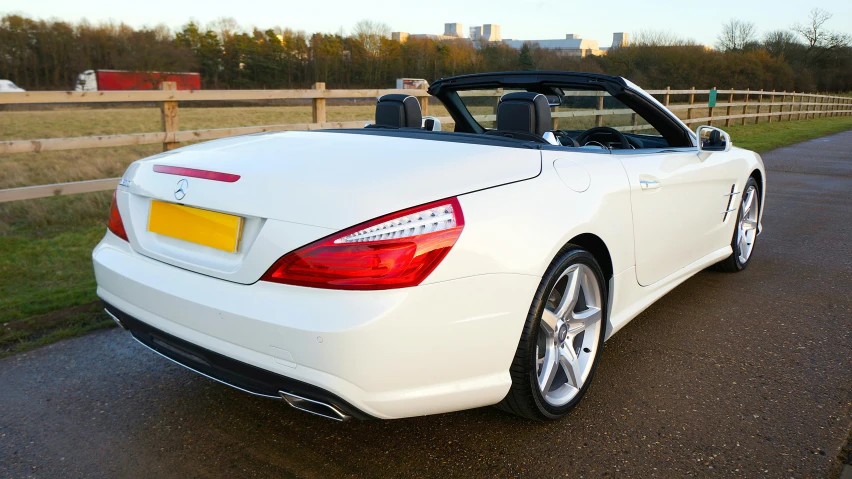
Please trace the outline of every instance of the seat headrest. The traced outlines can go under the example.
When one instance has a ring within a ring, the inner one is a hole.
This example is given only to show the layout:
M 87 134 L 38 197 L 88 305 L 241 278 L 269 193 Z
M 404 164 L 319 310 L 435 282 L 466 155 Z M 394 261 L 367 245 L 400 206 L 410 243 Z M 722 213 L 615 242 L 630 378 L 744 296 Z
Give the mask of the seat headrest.
M 502 95 L 497 111 L 497 130 L 504 131 L 515 131 L 529 133 L 541 136 L 546 132 L 552 129 L 552 120 L 549 103 L 543 94 L 532 92 L 514 92 Z
M 389 94 L 379 97 L 376 108 L 376 125 L 404 128 L 422 128 L 422 116 L 419 102 L 415 97 L 403 94 Z

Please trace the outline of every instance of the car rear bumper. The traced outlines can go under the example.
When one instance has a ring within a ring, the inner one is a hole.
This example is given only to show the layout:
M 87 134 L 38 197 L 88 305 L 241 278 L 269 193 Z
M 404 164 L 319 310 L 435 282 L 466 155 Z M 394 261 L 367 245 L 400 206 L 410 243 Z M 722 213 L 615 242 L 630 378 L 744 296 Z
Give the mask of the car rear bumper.
M 321 415 L 338 420 L 353 418 L 365 420 L 373 418 L 335 395 L 315 386 L 241 362 L 168 334 L 124 313 L 108 303 L 104 303 L 106 312 L 114 318 L 121 327 L 129 331 L 136 340 L 144 346 L 162 356 L 197 373 L 216 381 L 254 395 L 275 399 L 298 397 L 319 404 L 325 405 L 327 409 Z
M 250 285 L 233 283 L 180 269 L 135 253 L 128 244 L 109 233 L 92 253 L 99 295 L 139 342 L 172 360 L 202 374 L 251 393 L 277 398 L 283 392 L 330 405 L 344 415 L 359 418 L 396 418 L 453 411 L 499 403 L 511 385 L 509 369 L 539 277 L 513 274 L 482 275 L 397 290 L 379 291 L 332 291 L 260 282 Z

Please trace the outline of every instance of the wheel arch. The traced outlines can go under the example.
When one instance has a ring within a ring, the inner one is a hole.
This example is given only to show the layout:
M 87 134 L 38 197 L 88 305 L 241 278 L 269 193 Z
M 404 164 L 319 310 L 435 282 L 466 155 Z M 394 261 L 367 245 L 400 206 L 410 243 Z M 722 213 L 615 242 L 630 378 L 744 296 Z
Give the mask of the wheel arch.
M 758 229 L 758 233 L 762 233 L 762 223 L 766 190 L 765 189 L 765 183 L 763 173 L 759 168 L 755 168 L 750 175 L 749 178 L 753 178 L 757 182 L 759 191 L 759 196 Z
M 754 169 L 750 175 L 750 178 L 754 178 L 758 184 L 761 194 L 765 191 L 763 176 L 762 172 L 758 169 Z
M 613 277 L 614 269 L 611 254 L 605 242 L 598 236 L 592 233 L 584 233 L 576 236 L 569 240 L 568 244 L 579 246 L 587 251 L 594 256 L 604 275 L 604 279 L 608 282 Z

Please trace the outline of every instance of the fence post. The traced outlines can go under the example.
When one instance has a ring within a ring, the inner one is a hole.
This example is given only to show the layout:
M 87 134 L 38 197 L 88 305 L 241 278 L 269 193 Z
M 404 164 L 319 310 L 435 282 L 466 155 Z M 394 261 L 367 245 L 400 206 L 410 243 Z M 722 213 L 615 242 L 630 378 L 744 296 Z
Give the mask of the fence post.
M 796 109 L 797 115 L 796 121 L 797 119 L 797 121 L 801 119 L 801 112 L 803 108 L 804 99 L 805 99 L 804 93 L 799 96 L 799 100 L 797 106 L 796 104 L 797 110 Z
M 689 96 L 689 105 L 690 105 L 687 110 L 687 120 L 691 120 L 693 116 L 693 107 L 695 100 L 695 88 L 694 86 L 690 89 L 693 91 Z M 688 121 L 685 123 L 689 124 L 692 123 Z
M 808 97 L 803 97 L 804 105 L 805 116 L 804 119 L 806 120 L 810 119 L 810 117 L 812 109 L 812 97 L 810 96 L 806 96 Z
M 160 106 L 161 112 L 161 121 L 163 130 L 166 134 L 165 140 L 163 144 L 163 151 L 168 151 L 173 150 L 179 147 L 179 142 L 175 141 L 177 132 L 179 131 L 178 112 L 178 105 L 176 101 L 163 101 Z M 177 90 L 177 82 L 162 82 L 160 86 L 161 90 L 168 91 L 172 91 Z
M 769 111 L 768 122 L 771 123 L 772 121 L 772 115 L 775 97 L 775 90 L 773 90 L 770 99 Z
M 316 98 L 312 99 L 312 123 L 324 123 L 327 121 L 326 116 L 326 100 L 323 96 L 322 98 Z M 324 82 L 317 82 L 313 84 L 312 89 L 317 90 L 325 90 L 326 86 Z
M 428 116 L 429 104 L 429 97 L 428 95 L 426 96 L 418 97 L 418 100 L 420 104 L 421 110 L 421 114 L 424 116 Z
M 760 119 L 761 109 L 763 97 L 763 89 L 761 89 L 758 101 L 757 111 L 757 115 L 755 118 L 755 124 L 758 124 Z
M 553 116 L 551 122 L 552 120 L 552 130 L 558 130 L 559 128 L 559 117 L 555 116 Z M 558 106 L 554 107 L 553 108 L 553 113 L 557 113 L 561 110 L 560 109 Z
M 493 114 L 496 116 L 498 109 L 503 90 L 504 89 L 501 88 L 497 89 L 497 94 L 494 99 L 493 110 Z
M 708 126 L 712 126 L 715 107 L 709 107 L 709 117 Z M 713 90 L 717 90 L 716 86 L 711 89 Z
M 747 88 L 745 96 L 745 103 L 743 107 L 743 115 L 744 115 L 741 120 L 741 125 L 745 125 L 746 121 L 746 117 L 745 116 L 748 112 L 748 105 L 750 93 L 750 90 L 751 89 Z
M 638 131 L 638 127 L 637 129 L 638 124 L 638 120 L 636 112 L 631 115 L 631 119 L 632 133 L 637 133 Z
M 603 126 L 603 117 L 600 113 L 604 107 L 604 101 L 603 92 L 599 92 L 597 96 L 596 107 L 597 111 L 595 117 L 595 127 L 599 127 Z
M 791 95 L 791 99 L 789 103 L 788 116 L 788 121 L 792 121 L 792 117 L 793 107 L 795 103 L 795 91 L 793 91 Z M 786 100 L 785 98 L 785 102 L 786 104 Z
M 667 107 L 669 106 L 670 100 L 670 91 L 671 87 L 669 86 L 666 87 L 666 92 L 664 97 L 664 101 L 663 105 Z
M 729 97 L 728 101 L 728 105 L 726 109 L 726 114 L 725 127 L 730 126 L 731 122 L 731 118 L 730 118 L 732 110 L 732 105 L 734 101 L 734 90 L 732 87 Z

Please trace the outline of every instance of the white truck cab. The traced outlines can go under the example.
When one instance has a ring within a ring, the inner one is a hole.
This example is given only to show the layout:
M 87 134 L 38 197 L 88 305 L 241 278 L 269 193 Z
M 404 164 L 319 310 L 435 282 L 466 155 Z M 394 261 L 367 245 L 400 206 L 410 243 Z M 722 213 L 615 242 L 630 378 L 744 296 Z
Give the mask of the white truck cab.
M 19 87 L 14 83 L 10 80 L 0 79 L 0 93 L 11 92 L 24 92 L 25 90 Z

